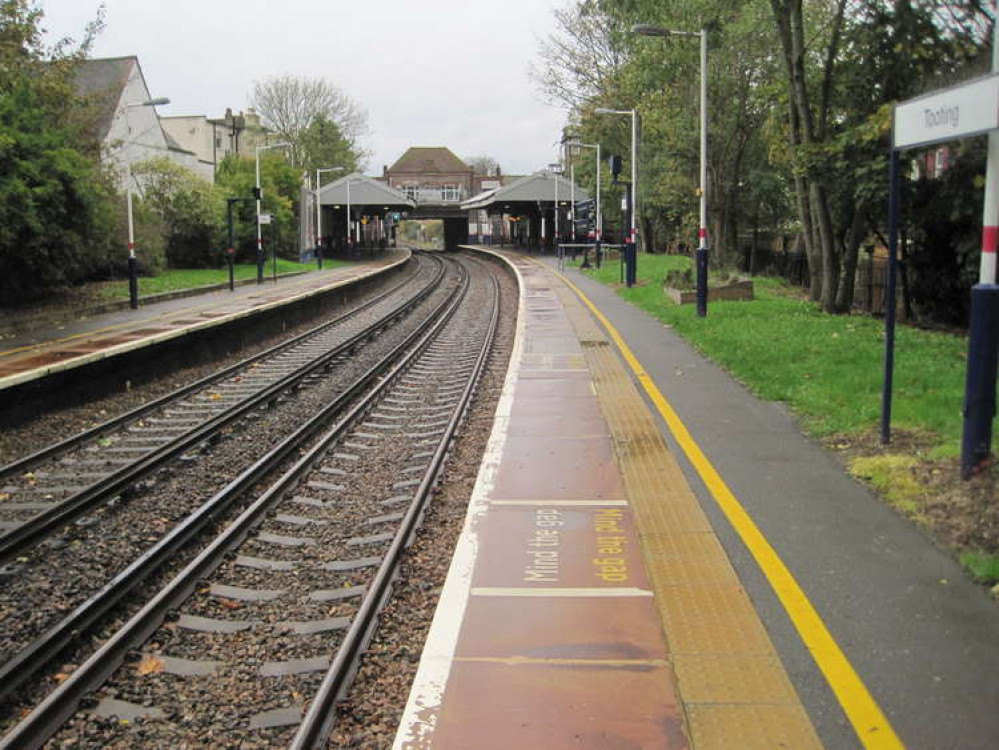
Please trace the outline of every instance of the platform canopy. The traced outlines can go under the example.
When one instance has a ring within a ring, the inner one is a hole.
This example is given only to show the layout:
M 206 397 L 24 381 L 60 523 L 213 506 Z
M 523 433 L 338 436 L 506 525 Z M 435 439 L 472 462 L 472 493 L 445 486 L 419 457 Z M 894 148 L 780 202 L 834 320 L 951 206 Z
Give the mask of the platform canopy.
M 572 183 L 563 176 L 547 170 L 542 170 L 520 178 L 504 186 L 488 190 L 470 198 L 461 204 L 463 210 L 485 210 L 491 213 L 509 213 L 516 214 L 548 204 L 549 209 L 557 198 L 560 204 L 568 204 L 573 194 Z M 588 191 L 576 185 L 574 195 L 576 201 L 587 200 L 591 197 Z
M 320 190 L 320 204 L 325 205 L 344 206 L 349 201 L 351 207 L 376 207 L 380 210 L 404 211 L 414 208 L 416 204 L 403 193 L 381 181 L 356 173 L 352 173 L 323 186 Z

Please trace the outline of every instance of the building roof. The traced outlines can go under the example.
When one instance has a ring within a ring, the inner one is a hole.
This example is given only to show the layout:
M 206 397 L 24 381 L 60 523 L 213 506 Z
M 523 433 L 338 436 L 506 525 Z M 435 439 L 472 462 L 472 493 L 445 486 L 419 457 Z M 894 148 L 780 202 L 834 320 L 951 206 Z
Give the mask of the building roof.
M 349 195 L 351 206 L 377 206 L 393 208 L 413 208 L 416 204 L 403 193 L 378 180 L 355 172 L 323 186 L 320 190 L 320 204 L 325 205 L 339 205 L 346 204 L 348 196 L 348 182 L 350 190 Z
M 557 195 L 560 202 L 569 200 L 573 192 L 572 183 L 564 177 L 546 169 L 523 177 L 501 187 L 488 190 L 470 198 L 461 204 L 462 209 L 469 210 L 491 208 L 497 205 L 522 202 L 554 202 Z M 590 199 L 589 192 L 576 185 L 574 191 L 576 201 Z
M 166 143 L 168 149 L 182 153 L 196 155 L 196 152 L 190 150 L 185 148 L 165 129 L 163 129 L 163 133 Z
M 128 81 L 133 66 L 138 66 L 138 59 L 134 56 L 82 60 L 76 70 L 75 85 L 78 93 L 92 101 L 97 110 L 97 122 L 101 139 L 105 138 L 112 124 L 122 92 Z
M 433 173 L 472 172 L 471 168 L 446 147 L 411 147 L 398 159 L 388 171 L 390 173 Z

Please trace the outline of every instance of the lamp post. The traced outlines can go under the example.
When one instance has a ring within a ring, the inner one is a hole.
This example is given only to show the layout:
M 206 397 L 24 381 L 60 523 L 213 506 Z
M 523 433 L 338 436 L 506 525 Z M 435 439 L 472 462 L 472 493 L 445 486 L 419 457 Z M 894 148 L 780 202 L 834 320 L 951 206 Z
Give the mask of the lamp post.
M 578 142 L 569 142 L 570 148 L 591 148 L 595 150 L 596 190 L 596 202 L 595 206 L 596 214 L 595 225 L 595 247 L 597 267 L 600 268 L 600 245 L 602 233 L 601 192 L 601 147 L 599 143 L 595 144 L 589 144 Z
M 700 41 L 700 195 L 699 243 L 696 258 L 697 280 L 697 314 L 701 317 L 707 316 L 707 280 L 708 258 L 707 229 L 707 28 L 696 32 L 672 30 L 646 24 L 637 24 L 632 26 L 632 32 L 640 35 L 661 37 L 674 36 L 699 37 Z
M 558 255 L 559 237 L 559 218 L 558 213 L 559 193 L 558 189 L 559 185 L 558 181 L 561 165 L 557 163 L 547 165 L 552 172 L 554 181 L 554 200 L 553 221 L 554 243 L 554 250 Z
M 127 225 L 128 229 L 128 268 L 130 305 L 131 309 L 139 309 L 138 296 L 137 259 L 135 253 L 133 212 L 133 179 L 130 166 L 131 162 L 127 154 L 125 154 L 126 180 Z M 142 102 L 134 103 L 125 105 L 126 127 L 131 135 L 128 113 L 131 108 L 143 106 L 157 106 L 169 104 L 170 100 L 164 97 L 160 97 Z
M 316 168 L 316 188 L 315 192 L 316 202 L 316 246 L 318 269 L 322 269 L 322 241 L 321 218 L 320 185 L 320 175 L 323 173 L 344 171 L 345 167 Z
M 256 206 L 256 237 L 257 259 L 258 274 L 257 283 L 263 283 L 263 258 L 262 235 L 261 207 L 262 195 L 260 180 L 260 152 L 264 150 L 289 147 L 291 144 L 282 142 L 268 145 L 258 145 L 255 149 L 255 183 L 254 194 Z

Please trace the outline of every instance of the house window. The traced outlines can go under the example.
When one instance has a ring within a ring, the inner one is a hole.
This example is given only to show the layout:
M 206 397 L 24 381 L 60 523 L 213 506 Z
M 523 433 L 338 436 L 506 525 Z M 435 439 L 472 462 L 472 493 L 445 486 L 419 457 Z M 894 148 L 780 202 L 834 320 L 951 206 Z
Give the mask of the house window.
M 402 192 L 411 200 L 416 200 L 418 196 L 419 190 L 418 186 L 412 185 L 406 185 L 401 188 Z
M 441 187 L 441 197 L 442 201 L 458 201 L 460 198 L 460 193 L 459 186 L 455 185 L 445 185 Z

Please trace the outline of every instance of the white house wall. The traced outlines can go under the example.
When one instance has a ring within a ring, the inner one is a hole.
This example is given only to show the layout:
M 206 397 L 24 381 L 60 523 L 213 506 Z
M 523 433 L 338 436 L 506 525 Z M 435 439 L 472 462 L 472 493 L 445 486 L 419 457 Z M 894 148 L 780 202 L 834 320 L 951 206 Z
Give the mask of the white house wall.
M 153 98 L 145 83 L 138 65 L 133 65 L 117 105 L 104 145 L 107 161 L 118 168 L 120 184 L 124 185 L 126 177 L 126 164 L 132 164 L 158 157 L 166 157 L 205 179 L 213 180 L 212 165 L 200 162 L 195 155 L 176 151 L 170 149 L 154 107 L 150 106 L 125 106 L 129 104 L 140 104 Z

